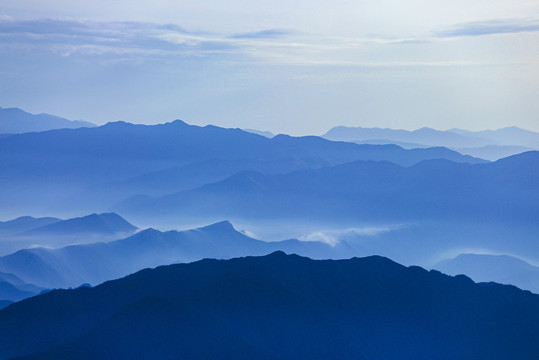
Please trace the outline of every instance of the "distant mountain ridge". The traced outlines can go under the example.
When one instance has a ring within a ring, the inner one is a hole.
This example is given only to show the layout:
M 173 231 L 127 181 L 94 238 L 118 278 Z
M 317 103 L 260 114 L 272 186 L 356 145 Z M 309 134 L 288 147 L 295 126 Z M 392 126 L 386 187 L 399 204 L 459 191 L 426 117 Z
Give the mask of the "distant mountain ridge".
M 456 163 L 445 160 L 428 160 L 409 167 L 402 167 L 388 162 L 358 161 L 331 167 L 301 170 L 282 175 L 270 175 L 251 171 L 241 172 L 223 181 L 207 185 L 191 190 L 158 197 L 137 196 L 118 204 L 114 209 L 135 218 L 150 217 L 156 212 L 165 216 L 211 216 L 224 218 L 313 219 L 320 221 L 371 220 L 400 221 L 438 219 L 465 219 L 471 216 L 478 221 L 498 219 L 536 223 L 539 212 L 539 151 L 517 155 L 487 164 L 470 164 Z
M 192 189 L 204 184 L 220 181 L 240 171 L 253 170 L 273 174 L 280 174 L 307 168 L 317 168 L 329 165 L 327 161 L 321 158 L 303 159 L 296 157 L 289 157 L 275 160 L 258 160 L 252 159 L 224 160 L 214 159 L 191 163 L 184 165 L 165 169 L 122 180 L 97 184 L 69 197 L 65 200 L 56 204 L 52 209 L 75 209 L 81 211 L 89 208 L 95 211 L 106 211 L 118 202 L 132 196 L 140 194 L 153 195 L 164 195 L 179 191 Z
M 374 128 L 354 127 L 338 126 L 331 129 L 326 133 L 322 137 L 332 140 L 345 141 L 363 141 L 377 139 L 381 139 L 420 144 L 430 146 L 444 146 L 452 148 L 475 147 L 485 146 L 495 144 L 502 145 L 539 146 L 539 133 L 519 128 L 515 126 L 492 130 L 473 131 L 458 129 L 442 130 L 438 130 L 426 127 L 411 131 L 405 130 L 398 130 L 386 128 Z
M 454 235 L 436 240 L 432 234 L 438 232 L 455 231 L 461 224 L 454 222 L 439 224 L 425 228 L 425 235 L 413 228 L 385 236 L 367 232 L 362 236 L 337 238 L 333 241 L 327 241 L 322 237 L 299 240 L 294 239 L 268 242 L 255 239 L 235 229 L 229 221 L 223 221 L 207 226 L 192 230 L 162 232 L 151 228 L 139 232 L 124 239 L 114 241 L 75 245 L 54 249 L 38 247 L 24 249 L 0 258 L 0 271 L 17 275 L 23 281 L 39 285 L 43 288 L 76 287 L 84 283 L 95 285 L 108 280 L 118 278 L 147 267 L 195 261 L 204 258 L 226 259 L 241 256 L 261 255 L 278 250 L 318 259 L 338 259 L 376 254 L 391 257 L 408 264 L 426 264 L 427 259 L 437 253 L 451 252 L 464 246 L 479 246 L 496 251 L 519 252 L 531 257 L 539 257 L 536 247 L 525 238 L 516 237 L 511 246 L 504 245 L 505 241 L 475 239 L 475 242 L 463 239 L 463 235 L 457 235 L 458 239 L 453 239 Z M 539 273 L 527 268 L 525 279 L 509 275 L 523 273 L 521 265 L 516 273 L 513 265 L 501 272 L 509 274 L 504 277 L 497 275 L 479 262 L 476 270 L 488 273 L 490 277 L 476 277 L 477 272 L 469 271 L 471 267 L 454 266 L 444 267 L 442 262 L 433 267 L 453 275 L 464 273 L 480 281 L 494 281 L 516 285 L 534 291 Z M 472 239 L 480 234 L 480 226 L 475 224 Z
M 149 126 L 118 122 L 92 128 L 66 129 L 16 135 L 0 138 L 0 167 L 4 170 L 0 177 L 0 195 L 3 199 L 0 209 L 0 215 L 19 213 L 25 214 L 41 212 L 77 193 L 97 184 L 121 181 L 151 173 L 215 159 L 234 162 L 241 161 L 259 161 L 270 162 L 293 157 L 304 164 L 312 162 L 317 163 L 338 164 L 359 160 L 389 161 L 407 166 L 429 159 L 445 158 L 454 161 L 480 163 L 485 161 L 442 148 L 406 150 L 394 145 L 362 145 L 331 141 L 317 137 L 294 137 L 278 135 L 271 139 L 237 129 L 228 129 L 212 126 L 198 127 L 179 120 L 169 123 Z M 92 201 L 99 201 L 99 193 Z M 107 201 L 107 193 L 102 196 Z M 90 209 L 78 213 L 88 213 Z
M 275 135 L 275 134 L 269 131 L 259 130 L 243 128 L 244 131 L 256 134 L 269 138 L 273 138 Z
M 111 241 L 126 237 L 132 234 L 138 229 L 116 213 L 102 213 L 67 219 L 51 218 L 35 218 L 27 216 L 4 222 L 0 222 L 0 255 L 6 255 L 25 248 L 36 247 L 54 248 L 63 247 L 68 245 Z
M 90 127 L 94 127 L 97 125 L 84 121 L 73 121 L 47 114 L 40 114 L 34 115 L 17 108 L 0 108 L 0 134 L 17 134 L 31 132 L 38 132 L 56 129 Z
M 6 235 L 12 235 L 23 232 L 40 227 L 44 226 L 49 225 L 56 222 L 61 221 L 61 219 L 50 217 L 36 218 L 28 216 L 24 216 L 8 221 L 0 222 L 0 234 L 5 236 Z
M 491 161 L 530 150 L 539 150 L 539 133 L 526 130 L 514 126 L 494 130 L 472 131 L 457 129 L 452 129 L 443 131 L 429 128 L 423 128 L 412 131 L 377 128 L 349 127 L 339 126 L 331 129 L 321 137 L 332 140 L 347 141 L 365 144 L 384 144 L 393 143 L 406 148 L 419 148 L 437 146 L 443 146 L 457 151 L 461 153 L 484 158 Z
M 26 283 L 14 274 L 4 273 L 0 272 L 0 301 L 9 301 L 13 302 L 18 301 L 36 295 L 45 289 L 34 285 Z
M 415 267 L 406 267 L 377 256 L 336 261 L 317 261 L 278 252 L 262 257 L 249 257 L 223 261 L 208 260 L 147 270 L 93 288 L 53 291 L 12 305 L 0 311 L 0 360 L 22 355 L 21 359 L 158 359 L 171 358 L 194 359 L 390 359 L 474 359 L 478 358 L 535 360 L 539 355 L 539 296 L 508 286 L 493 284 L 476 284 L 464 276 L 453 277 Z
M 76 287 L 84 283 L 98 284 L 102 282 L 124 276 L 144 268 L 181 262 L 189 262 L 206 258 L 218 258 L 223 259 L 241 256 L 260 255 L 277 250 L 283 250 L 318 257 L 346 257 L 353 253 L 353 249 L 346 247 L 333 247 L 324 243 L 293 240 L 274 242 L 265 242 L 251 238 L 235 230 L 230 222 L 225 221 L 194 230 L 161 232 L 153 229 L 144 230 L 124 239 L 105 243 L 97 243 L 81 245 L 73 245 L 57 249 L 35 248 L 21 250 L 9 255 L 0 257 L 0 271 L 16 274 L 24 280 L 46 288 L 65 287 Z
M 52 223 L 28 230 L 19 234 L 21 236 L 65 235 L 74 236 L 89 233 L 103 235 L 114 235 L 118 234 L 119 236 L 132 234 L 137 228 L 115 213 L 105 213 L 101 214 L 93 214 L 82 217 L 57 221 Z
M 514 284 L 520 288 L 532 291 L 539 294 L 539 268 L 515 257 L 504 255 L 468 254 L 461 254 L 454 258 L 443 261 L 435 265 L 434 268 L 450 275 L 465 274 L 470 277 L 475 281 L 492 281 L 504 284 Z

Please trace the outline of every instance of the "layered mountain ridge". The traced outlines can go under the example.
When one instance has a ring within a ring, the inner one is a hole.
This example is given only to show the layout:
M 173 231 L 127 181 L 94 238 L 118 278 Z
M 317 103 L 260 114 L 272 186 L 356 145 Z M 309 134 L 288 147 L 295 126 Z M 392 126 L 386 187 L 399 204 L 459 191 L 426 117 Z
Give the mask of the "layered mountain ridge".
M 0 360 L 22 355 L 21 359 L 119 359 L 136 357 L 140 359 L 175 358 L 295 359 L 300 358 L 325 359 L 332 357 L 361 359 L 444 358 L 536 359 L 539 353 L 536 335 L 539 331 L 539 296 L 508 286 L 475 283 L 463 276 L 452 277 L 415 267 L 408 268 L 378 256 L 336 261 L 317 261 L 279 252 L 261 257 L 249 257 L 223 261 L 208 260 L 147 270 L 92 288 L 55 291 L 14 304 L 0 311 Z

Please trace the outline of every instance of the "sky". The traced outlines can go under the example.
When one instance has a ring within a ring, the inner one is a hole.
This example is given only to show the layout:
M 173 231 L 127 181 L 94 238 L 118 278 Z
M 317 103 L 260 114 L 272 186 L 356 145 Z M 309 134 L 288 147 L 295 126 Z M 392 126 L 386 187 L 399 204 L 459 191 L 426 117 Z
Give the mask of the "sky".
M 0 107 L 18 107 L 33 113 L 48 113 L 74 120 L 83 120 L 100 124 L 118 120 L 151 124 L 181 119 L 191 124 L 249 128 L 296 135 L 321 134 L 337 125 L 399 128 L 411 130 L 426 126 L 438 129 L 462 128 L 471 130 L 492 129 L 514 125 L 539 132 L 539 0 L 410 0 L 405 2 L 396 0 L 299 0 L 293 1 L 223 0 L 177 1 L 99 0 L 88 2 L 68 0 L 0 0 Z

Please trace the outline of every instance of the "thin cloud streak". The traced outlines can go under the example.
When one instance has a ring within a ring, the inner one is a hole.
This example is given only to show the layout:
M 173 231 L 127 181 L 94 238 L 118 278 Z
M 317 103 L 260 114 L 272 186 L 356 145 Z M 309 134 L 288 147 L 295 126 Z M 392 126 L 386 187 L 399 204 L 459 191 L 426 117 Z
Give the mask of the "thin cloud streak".
M 268 30 L 263 30 L 251 32 L 236 34 L 232 35 L 231 38 L 242 39 L 268 39 L 282 38 L 299 33 L 293 30 L 285 29 L 266 29 Z
M 525 32 L 535 32 L 539 31 L 539 20 L 533 19 L 498 19 L 494 20 L 482 21 L 458 24 L 448 29 L 437 31 L 433 34 L 438 37 L 453 37 L 476 36 L 507 34 L 513 34 Z
M 84 55 L 92 56 L 107 55 L 126 55 L 146 57 L 206 57 L 220 56 L 222 61 L 252 63 L 253 61 L 265 64 L 319 66 L 378 67 L 425 67 L 493 65 L 479 62 L 459 61 L 367 61 L 359 56 L 357 52 L 366 47 L 390 45 L 418 46 L 435 41 L 445 41 L 434 37 L 418 37 L 384 38 L 379 36 L 355 37 L 329 37 L 321 35 L 301 33 L 290 29 L 270 29 L 240 34 L 225 35 L 206 33 L 194 33 L 174 24 L 160 24 L 129 22 L 90 22 L 67 20 L 46 20 L 24 21 L 2 18 L 0 22 L 0 50 L 43 50 L 49 52 L 56 52 L 63 56 Z M 449 38 L 448 34 L 438 38 Z

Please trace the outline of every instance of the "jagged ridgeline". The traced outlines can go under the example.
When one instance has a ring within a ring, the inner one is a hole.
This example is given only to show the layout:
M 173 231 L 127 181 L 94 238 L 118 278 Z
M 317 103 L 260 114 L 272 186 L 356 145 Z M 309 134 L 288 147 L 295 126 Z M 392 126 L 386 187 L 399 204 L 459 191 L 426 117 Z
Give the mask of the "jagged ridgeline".
M 165 359 L 170 358 L 193 359 L 330 359 L 536 359 L 539 355 L 539 296 L 513 287 L 494 284 L 476 284 L 464 276 L 453 277 L 415 267 L 408 268 L 378 256 L 345 260 L 314 260 L 278 252 L 262 257 L 249 257 L 230 260 L 208 260 L 141 271 L 122 279 L 105 283 L 97 287 L 55 291 L 16 303 L 0 311 L 0 358 L 39 359 Z

